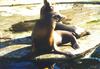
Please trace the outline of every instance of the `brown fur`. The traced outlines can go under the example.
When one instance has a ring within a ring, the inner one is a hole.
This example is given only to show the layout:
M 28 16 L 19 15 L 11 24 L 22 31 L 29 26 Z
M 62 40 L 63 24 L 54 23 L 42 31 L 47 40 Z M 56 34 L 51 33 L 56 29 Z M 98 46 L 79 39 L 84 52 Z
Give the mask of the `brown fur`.
M 38 54 L 43 53 L 47 53 L 51 51 L 53 46 L 54 40 L 53 35 L 55 27 L 55 19 L 52 18 L 54 14 L 53 15 L 52 10 L 50 6 L 49 7 L 49 2 L 48 4 L 46 3 L 44 8 L 46 9 L 41 12 L 45 13 L 42 18 L 39 19 L 36 23 L 34 27 L 34 30 L 32 31 L 34 31 L 32 35 L 33 37 L 32 36 L 33 41 L 31 41 L 35 44 L 32 46 L 35 46 L 35 51 L 38 53 L 36 54 L 40 53 Z
M 78 47 L 75 37 L 72 35 L 73 34 L 67 31 L 58 30 L 54 31 L 57 21 L 56 15 L 54 11 L 54 10 L 47 1 L 48 0 L 44 0 L 44 5 L 41 9 L 40 16 L 40 18 L 36 23 L 33 30 L 32 35 L 32 45 L 34 50 L 33 50 L 37 55 L 52 52 L 50 51 L 55 50 L 55 52 L 63 53 L 56 47 L 60 44 L 64 44 L 70 42 L 71 42 L 73 48 L 78 48 Z M 60 36 L 56 38 L 55 36 L 54 38 L 55 32 L 57 36 Z M 63 54 L 65 54 L 64 52 Z M 57 40 L 59 41 L 56 41 Z

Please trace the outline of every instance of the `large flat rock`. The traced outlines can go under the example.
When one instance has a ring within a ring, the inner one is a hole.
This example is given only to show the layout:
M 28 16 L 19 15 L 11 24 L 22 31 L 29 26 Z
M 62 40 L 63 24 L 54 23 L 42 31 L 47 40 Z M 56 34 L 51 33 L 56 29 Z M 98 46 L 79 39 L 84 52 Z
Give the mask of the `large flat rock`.
M 100 38 L 99 34 L 97 34 L 93 33 L 93 34 L 86 36 L 78 40 L 80 47 L 80 48 L 76 50 L 72 49 L 70 46 L 64 46 L 60 48 L 62 51 L 66 51 L 66 50 L 71 52 L 73 54 L 77 56 L 72 57 L 59 54 L 52 54 L 54 53 L 50 54 L 47 54 L 41 55 L 35 58 L 36 61 L 39 61 L 44 60 L 42 61 L 46 60 L 45 61 L 51 60 L 49 61 L 54 60 L 52 61 L 57 60 L 57 61 L 60 60 L 66 60 L 64 59 L 68 60 L 74 58 L 81 58 L 87 55 L 88 56 L 89 56 L 93 53 L 96 48 L 100 46 L 99 44 L 100 42 Z M 6 46 L 2 46 L 1 44 L 0 53 L 0 57 L 3 58 L 9 58 L 20 59 L 29 55 L 32 51 L 31 52 L 32 47 L 31 47 L 30 43 L 29 44 L 25 44 L 25 41 L 27 43 L 31 41 L 30 40 L 30 38 L 26 38 L 28 37 L 22 39 L 18 38 L 20 39 L 16 39 L 12 41 L 13 40 L 8 41 L 9 44 L 10 43 L 12 44 L 10 44 Z M 15 43 L 11 43 L 12 42 L 16 42 Z M 6 42 L 4 42 L 5 43 L 7 43 L 7 40 Z M 16 41 L 19 40 L 19 42 Z M 3 44 L 3 41 L 2 43 Z

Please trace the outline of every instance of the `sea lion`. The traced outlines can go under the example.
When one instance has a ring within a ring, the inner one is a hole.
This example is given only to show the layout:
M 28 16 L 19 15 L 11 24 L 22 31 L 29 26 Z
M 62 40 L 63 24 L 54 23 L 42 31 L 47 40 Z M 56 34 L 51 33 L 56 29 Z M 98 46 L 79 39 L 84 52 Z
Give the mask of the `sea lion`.
M 54 9 L 47 0 L 44 0 L 44 6 L 43 6 L 41 11 L 40 13 L 42 14 L 40 18 L 36 23 L 33 29 L 32 36 L 32 41 L 33 53 L 34 51 L 36 55 L 38 55 L 52 52 L 53 51 L 54 53 L 58 53 L 68 55 L 68 52 L 64 52 L 60 51 L 58 45 L 64 44 L 70 42 L 71 42 L 71 43 L 72 48 L 76 49 L 79 48 L 78 44 L 75 37 L 71 32 L 67 31 L 59 30 L 55 30 L 56 24 L 58 20 L 57 17 L 59 15 L 55 14 Z

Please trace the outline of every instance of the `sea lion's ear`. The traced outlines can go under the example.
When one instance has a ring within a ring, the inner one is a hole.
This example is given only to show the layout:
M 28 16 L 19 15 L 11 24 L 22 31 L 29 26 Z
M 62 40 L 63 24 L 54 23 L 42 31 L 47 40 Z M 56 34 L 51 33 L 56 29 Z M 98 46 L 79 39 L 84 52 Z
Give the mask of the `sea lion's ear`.
M 44 0 L 44 5 L 46 6 L 50 6 L 50 3 L 46 0 Z

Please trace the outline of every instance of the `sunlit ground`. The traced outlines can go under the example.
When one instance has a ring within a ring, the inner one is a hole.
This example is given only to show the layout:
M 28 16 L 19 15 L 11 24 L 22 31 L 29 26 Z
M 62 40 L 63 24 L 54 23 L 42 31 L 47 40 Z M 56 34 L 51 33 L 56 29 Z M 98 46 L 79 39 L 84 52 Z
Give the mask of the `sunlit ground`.
M 34 20 L 39 18 L 39 13 L 41 6 L 42 5 L 25 5 L 23 6 L 6 7 L 0 7 L 1 8 L 0 11 L 0 23 L 1 21 L 0 26 L 1 26 L 0 29 L 1 33 L 0 31 L 0 36 L 3 37 L 8 37 L 13 39 L 20 38 L 24 37 L 32 35 L 31 34 L 31 30 L 29 31 L 18 33 L 14 33 L 10 31 L 9 30 L 9 29 L 12 25 L 17 23 L 19 22 L 23 22 L 29 20 Z M 64 23 L 70 23 L 74 25 L 80 26 L 89 30 L 91 30 L 91 32 L 92 32 L 96 31 L 98 34 L 100 27 L 100 12 L 99 7 L 100 7 L 99 5 L 94 7 L 95 6 L 89 5 L 91 6 L 87 5 L 83 6 L 85 7 L 72 7 L 72 5 L 59 5 L 59 7 L 63 7 L 64 7 L 62 11 L 62 9 L 63 8 L 59 9 L 61 13 L 62 14 L 63 14 L 69 18 L 70 20 L 71 18 L 71 21 L 67 21 Z M 66 7 L 70 7 L 71 8 L 66 8 Z
M 9 54 L 11 54 L 10 56 L 11 58 L 11 55 L 17 57 L 19 57 L 25 54 L 27 49 L 23 49 L 29 47 L 30 45 L 25 44 L 26 41 L 27 44 L 28 42 L 28 41 L 24 39 L 23 39 L 22 43 L 23 41 L 24 43 L 22 44 L 17 45 L 13 43 L 14 42 L 9 40 L 17 39 L 17 38 L 20 39 L 31 35 L 31 30 L 29 31 L 17 33 L 15 33 L 11 31 L 9 31 L 9 27 L 10 29 L 12 25 L 17 23 L 19 22 L 23 22 L 29 20 L 34 20 L 39 18 L 39 12 L 41 5 L 38 6 L 34 5 L 28 5 L 23 6 L 9 7 L 0 7 L 0 37 L 7 37 L 12 39 L 0 39 L 1 42 L 2 40 L 2 43 L 0 43 L 0 56 L 7 56 L 8 58 Z M 61 13 L 65 15 L 70 19 L 72 20 L 70 21 L 66 21 L 66 23 L 71 23 L 71 24 L 79 26 L 84 28 L 90 31 L 92 33 L 90 34 L 95 33 L 96 35 L 100 35 L 100 10 L 100 6 L 90 6 L 90 4 L 87 8 L 85 4 L 85 7 L 81 9 L 82 8 L 76 8 L 76 7 L 72 9 L 72 4 L 71 6 L 65 5 L 58 5 L 60 6 L 56 8 L 58 9 L 61 8 L 60 11 Z M 100 50 L 98 54 L 95 55 L 98 57 L 100 57 Z M 87 39 L 84 37 L 79 40 L 85 40 Z M 98 40 L 98 36 L 93 37 Z M 21 42 L 19 39 L 18 42 L 19 43 Z M 6 41 L 11 41 L 9 42 L 4 42 Z M 94 42 L 92 41 L 90 42 L 89 42 L 91 45 L 91 42 Z M 28 53 L 29 51 L 31 49 L 28 49 Z M 22 50 L 24 52 L 19 52 Z M 87 42 L 87 44 L 89 43 L 87 41 L 84 42 Z M 94 67 L 91 68 L 94 68 L 95 67 L 96 69 L 95 65 Z M 18 66 L 17 66 L 15 67 L 20 67 Z M 15 43 L 17 43 L 16 41 Z M 13 53 L 15 54 L 12 54 Z

